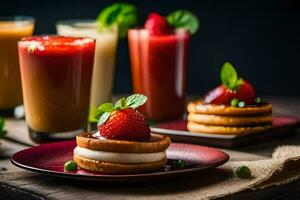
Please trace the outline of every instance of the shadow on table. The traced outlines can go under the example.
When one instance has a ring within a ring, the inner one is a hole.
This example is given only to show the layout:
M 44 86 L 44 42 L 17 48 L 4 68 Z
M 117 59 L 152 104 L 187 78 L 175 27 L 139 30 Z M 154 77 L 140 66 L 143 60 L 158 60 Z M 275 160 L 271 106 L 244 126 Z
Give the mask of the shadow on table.
M 110 193 L 110 192 L 115 193 L 122 195 L 122 193 L 131 194 L 137 194 L 135 195 L 143 194 L 143 195 L 159 193 L 161 195 L 171 193 L 179 193 L 185 191 L 190 191 L 197 188 L 202 187 L 206 187 L 212 185 L 217 182 L 225 180 L 232 176 L 232 172 L 217 168 L 215 169 L 207 170 L 190 175 L 180 177 L 161 180 L 153 180 L 149 181 L 145 180 L 133 183 L 124 182 L 122 183 L 109 183 L 90 181 L 83 182 L 79 180 L 74 180 L 60 179 L 56 181 L 65 186 L 66 185 L 69 187 L 76 188 L 80 188 L 81 190 L 92 191 L 98 191 Z M 58 179 L 57 177 L 53 179 Z

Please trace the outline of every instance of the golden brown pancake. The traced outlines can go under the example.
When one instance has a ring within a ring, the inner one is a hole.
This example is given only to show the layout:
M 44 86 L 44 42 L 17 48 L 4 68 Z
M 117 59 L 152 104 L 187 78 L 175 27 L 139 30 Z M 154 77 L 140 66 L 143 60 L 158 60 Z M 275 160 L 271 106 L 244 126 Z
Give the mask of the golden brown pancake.
M 208 114 L 219 115 L 240 116 L 245 115 L 243 116 L 252 115 L 256 115 L 271 114 L 272 112 L 272 105 L 268 103 L 260 104 L 262 105 L 252 106 L 247 106 L 243 108 L 223 105 L 209 104 L 205 104 L 202 99 L 198 99 L 189 103 L 187 108 L 189 113 Z
M 257 133 L 265 131 L 271 128 L 271 125 L 257 126 L 251 127 L 249 126 L 237 127 L 223 126 L 207 125 L 191 122 L 189 121 L 187 124 L 187 128 L 190 132 L 197 133 L 219 134 L 224 135 L 237 135 L 253 133 Z
M 188 121 L 190 121 L 196 123 L 207 125 L 226 126 L 250 126 L 267 125 L 271 125 L 272 123 L 272 116 L 271 114 L 267 114 L 254 116 L 253 115 L 247 116 L 237 116 L 217 115 L 207 114 L 189 113 L 188 116 Z
M 152 133 L 150 141 L 142 142 L 129 141 L 119 140 L 100 139 L 96 138 L 93 137 L 93 134 L 89 133 L 85 133 L 76 137 L 76 141 L 78 146 L 89 149 L 94 150 L 113 152 L 126 153 L 148 153 L 159 152 L 163 151 L 167 149 L 171 142 L 170 137 L 161 135 Z

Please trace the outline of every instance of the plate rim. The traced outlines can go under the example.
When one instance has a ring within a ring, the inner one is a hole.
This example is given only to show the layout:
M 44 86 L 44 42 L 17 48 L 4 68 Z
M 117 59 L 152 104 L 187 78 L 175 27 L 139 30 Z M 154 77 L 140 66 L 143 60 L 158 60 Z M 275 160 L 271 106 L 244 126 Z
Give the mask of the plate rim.
M 216 148 L 202 145 L 189 144 L 187 145 L 191 145 L 202 146 L 207 148 L 211 148 L 222 153 L 225 157 L 224 159 L 215 163 L 199 167 L 189 168 L 180 170 L 170 171 L 141 173 L 133 174 L 110 174 L 92 175 L 69 173 L 62 172 L 46 169 L 44 169 L 23 164 L 18 162 L 15 158 L 19 153 L 23 153 L 28 150 L 39 147 L 40 146 L 31 147 L 17 152 L 12 155 L 10 159 L 11 163 L 16 166 L 23 169 L 41 174 L 45 174 L 47 175 L 65 178 L 74 179 L 86 180 L 101 181 L 112 181 L 121 182 L 130 179 L 134 180 L 146 178 L 157 178 L 161 177 L 162 178 L 170 176 L 177 176 L 181 175 L 194 173 L 208 169 L 215 168 L 224 164 L 229 160 L 230 156 L 225 152 Z M 175 143 L 178 144 L 188 144 L 186 143 Z M 60 141 L 63 142 L 72 142 L 71 141 Z M 51 145 L 51 142 L 46 145 Z M 60 143 L 59 141 L 54 143 Z
M 176 130 L 172 129 L 162 128 L 157 127 L 157 125 L 155 125 L 150 127 L 153 132 L 160 134 L 168 135 L 173 136 L 191 137 L 202 138 L 210 138 L 226 140 L 232 140 L 242 138 L 246 138 L 250 135 L 257 135 L 261 133 L 252 133 L 236 135 L 228 134 L 214 134 L 202 133 L 204 132 L 198 133 L 192 132 L 185 130 Z M 276 118 L 288 118 L 294 120 L 293 126 L 300 127 L 300 118 L 290 115 L 273 115 L 273 119 Z M 272 126 L 271 129 L 274 129 L 274 126 Z M 181 119 L 185 121 L 187 120 L 185 119 Z

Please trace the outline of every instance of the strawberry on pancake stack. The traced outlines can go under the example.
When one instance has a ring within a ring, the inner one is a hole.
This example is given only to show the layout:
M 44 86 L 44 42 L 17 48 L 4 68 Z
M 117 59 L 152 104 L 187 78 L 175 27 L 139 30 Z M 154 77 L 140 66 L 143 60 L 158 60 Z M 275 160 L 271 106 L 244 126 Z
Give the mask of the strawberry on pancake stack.
M 230 63 L 226 62 L 221 69 L 221 76 L 220 76 L 222 84 L 216 88 L 208 92 L 203 98 L 193 101 L 188 104 L 188 122 L 187 127 L 189 131 L 197 133 L 219 134 L 234 135 L 255 133 L 264 131 L 272 127 L 272 105 L 263 101 L 258 97 L 256 97 L 256 93 L 254 87 L 248 82 L 238 77 L 236 70 Z
M 74 150 L 73 158 L 79 167 L 83 169 L 102 173 L 113 174 L 139 173 L 162 169 L 167 161 L 166 150 L 171 142 L 169 137 L 151 133 L 149 126 L 147 124 L 146 117 L 135 109 L 147 102 L 147 97 L 140 94 L 135 94 L 126 98 L 122 98 L 114 104 L 110 103 L 106 103 L 99 106 L 96 118 L 98 119 L 98 132 L 94 133 L 88 133 L 82 134 L 76 137 L 77 146 Z

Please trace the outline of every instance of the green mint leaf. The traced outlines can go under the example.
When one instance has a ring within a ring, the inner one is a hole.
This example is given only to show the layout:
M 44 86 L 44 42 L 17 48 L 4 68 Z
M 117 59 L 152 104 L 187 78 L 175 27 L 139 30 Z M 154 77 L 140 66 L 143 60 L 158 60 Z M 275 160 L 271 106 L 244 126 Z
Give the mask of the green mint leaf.
M 167 17 L 167 22 L 173 27 L 177 29 L 180 28 L 184 28 L 188 29 L 191 34 L 195 34 L 198 31 L 199 27 L 199 21 L 197 17 L 191 12 L 186 10 L 178 10 L 171 12 Z
M 111 103 L 105 103 L 101 105 L 100 105 L 97 110 L 92 113 L 90 111 L 89 121 L 92 122 L 97 122 L 98 120 L 98 123 L 105 113 L 110 113 L 116 110 L 115 106 Z M 103 118 L 102 120 L 104 120 Z
M 234 88 L 234 89 L 238 89 L 243 83 L 243 79 L 241 78 L 239 78 L 236 82 Z
M 99 126 L 103 124 L 103 123 L 107 121 L 110 116 L 111 113 L 108 112 L 104 112 L 99 119 L 97 123 L 97 126 Z
M 89 113 L 88 121 L 92 123 L 96 122 L 99 120 L 96 118 L 95 117 L 99 112 L 97 107 L 95 106 L 90 106 Z
M 115 110 L 115 108 L 113 104 L 111 103 L 105 103 L 101 105 L 98 107 L 98 109 L 99 111 L 104 112 L 111 112 Z
M 88 120 L 90 123 L 94 123 L 98 121 L 95 117 L 96 116 L 90 115 L 89 116 Z
M 97 119 L 96 123 L 102 115 L 103 114 L 105 113 L 101 111 L 98 111 L 94 116 L 95 119 Z
M 237 82 L 238 81 L 238 77 L 237 73 L 235 69 L 229 62 L 225 62 L 222 67 L 220 76 L 221 80 L 222 83 L 228 88 L 234 90 Z
M 120 99 L 115 103 L 115 108 L 117 109 L 121 109 L 127 107 L 126 104 L 126 100 L 124 97 Z
M 126 98 L 126 104 L 127 106 L 132 108 L 135 109 L 144 104 L 145 104 L 146 100 L 147 102 L 147 97 L 145 95 L 139 94 L 134 94 Z
M 96 20 L 100 27 L 108 27 L 113 25 L 116 24 L 118 25 L 119 37 L 122 38 L 126 37 L 127 33 L 127 30 L 131 27 L 137 24 L 137 18 L 138 20 L 137 14 L 137 10 L 135 6 L 131 4 L 125 3 L 115 3 L 103 9 L 98 16 Z
M 100 111 L 101 110 L 96 110 L 98 111 L 90 112 L 89 117 L 89 122 L 97 122 L 101 116 L 104 112 Z

